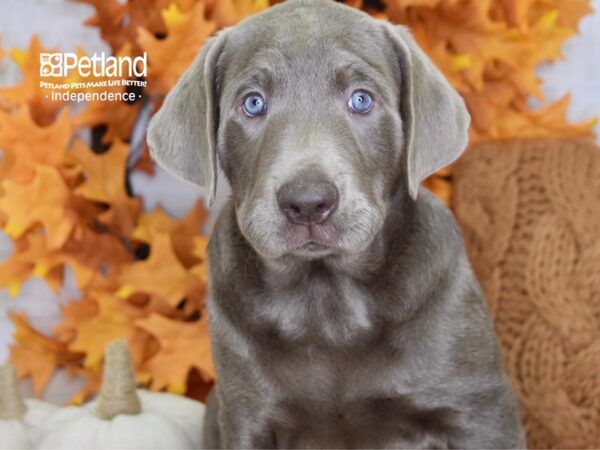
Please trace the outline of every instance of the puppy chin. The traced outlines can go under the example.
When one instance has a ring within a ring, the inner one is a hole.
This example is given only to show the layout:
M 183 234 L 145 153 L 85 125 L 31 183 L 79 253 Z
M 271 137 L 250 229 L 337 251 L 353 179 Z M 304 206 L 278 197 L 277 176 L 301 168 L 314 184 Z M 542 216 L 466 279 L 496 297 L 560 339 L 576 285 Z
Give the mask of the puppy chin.
M 321 258 L 339 253 L 336 243 L 336 232 L 328 226 L 318 225 L 309 227 L 289 224 L 285 224 L 276 232 L 267 234 L 274 237 L 270 239 L 261 239 L 267 235 L 259 235 L 252 233 L 247 234 L 242 232 L 246 237 L 248 241 L 257 253 L 264 258 L 272 260 L 287 256 L 299 257 L 303 259 L 311 260 Z

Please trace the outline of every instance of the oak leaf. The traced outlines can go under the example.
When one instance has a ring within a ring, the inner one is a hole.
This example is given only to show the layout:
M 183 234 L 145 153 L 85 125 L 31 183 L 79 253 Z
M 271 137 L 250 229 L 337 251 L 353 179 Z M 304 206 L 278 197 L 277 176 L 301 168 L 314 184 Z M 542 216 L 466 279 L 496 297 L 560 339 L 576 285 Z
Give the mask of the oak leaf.
M 95 154 L 78 140 L 70 156 L 79 163 L 82 168 L 85 179 L 75 190 L 76 194 L 88 199 L 106 204 L 109 209 L 98 216 L 99 221 L 113 228 L 120 234 L 126 236 L 130 234 L 133 229 L 135 221 L 141 210 L 141 199 L 130 197 L 126 191 L 124 178 L 127 169 L 126 165 L 129 154 L 129 146 L 119 141 L 115 141 L 107 151 L 101 154 Z
M 29 106 L 25 105 L 13 113 L 0 111 L 0 146 L 5 157 L 10 154 L 11 165 L 7 168 L 6 173 L 11 179 L 26 182 L 31 180 L 35 174 L 34 165 L 39 164 L 48 165 L 58 168 L 61 164 L 74 130 L 69 118 L 67 108 L 63 109 L 54 122 L 45 127 L 38 126 L 31 116 Z
M 215 372 L 212 360 L 209 342 L 207 314 L 203 314 L 199 321 L 189 322 L 174 321 L 154 313 L 148 318 L 137 320 L 136 325 L 151 333 L 157 340 L 160 346 L 160 351 L 145 363 L 145 367 L 152 376 L 151 388 L 155 390 L 167 389 L 168 391 L 181 394 L 185 392 L 189 372 L 193 368 L 197 368 L 207 380 L 214 379 Z
M 43 392 L 48 382 L 56 369 L 62 365 L 75 363 L 82 355 L 70 352 L 65 344 L 44 335 L 35 329 L 29 322 L 24 314 L 9 313 L 10 318 L 16 328 L 14 335 L 17 344 L 11 347 L 11 362 L 15 367 L 20 378 L 31 376 L 34 394 L 39 397 Z
M 162 209 L 158 208 L 150 212 L 142 214 L 139 219 L 138 224 L 131 236 L 133 238 L 146 243 L 151 243 L 153 234 L 156 231 L 169 233 L 175 253 L 180 261 L 185 267 L 189 267 L 195 264 L 203 258 L 203 256 L 198 256 L 196 250 L 189 244 L 199 233 L 207 217 L 207 212 L 202 206 L 201 202 L 197 201 L 195 205 L 188 213 L 185 217 L 178 219 L 173 218 L 166 214 Z
M 20 84 L 14 86 L 4 87 L 0 87 L 0 97 L 6 105 L 5 108 L 10 109 L 14 108 L 24 103 L 28 104 L 32 116 L 35 122 L 42 126 L 51 124 L 55 119 L 57 113 L 65 104 L 61 101 L 56 101 L 52 100 L 51 89 L 40 86 L 40 59 L 39 54 L 43 52 L 55 52 L 57 49 L 47 49 L 42 47 L 37 36 L 33 36 L 30 42 L 29 48 L 25 51 L 14 49 L 10 52 L 11 57 L 17 64 L 20 67 L 23 78 Z M 53 83 L 61 84 L 67 81 L 67 76 L 52 78 Z
M 173 251 L 170 234 L 156 231 L 152 236 L 150 254 L 146 260 L 136 262 L 125 268 L 119 276 L 121 287 L 117 293 L 120 298 L 127 298 L 134 293 L 146 293 L 150 295 L 156 295 L 175 308 L 186 296 L 192 281 L 192 276 L 181 263 Z
M 187 12 L 181 13 L 179 19 L 172 19 L 175 15 L 172 10 L 164 9 L 163 14 L 167 13 L 167 18 L 170 18 L 170 22 L 167 26 L 167 36 L 163 39 L 159 39 L 151 32 L 143 27 L 138 30 L 138 42 L 141 48 L 148 53 L 148 93 L 164 95 L 175 83 L 178 78 L 192 62 L 206 38 L 216 30 L 216 24 L 205 19 L 205 5 L 204 1 L 199 1 Z
M 85 352 L 84 367 L 88 369 L 99 370 L 106 345 L 113 340 L 119 339 L 130 340 L 134 334 L 134 318 L 140 314 L 125 302 L 109 292 L 101 291 L 94 291 L 88 293 L 98 306 L 98 314 L 86 320 L 82 317 L 76 321 L 76 336 L 68 347 L 73 351 Z
M 72 194 L 62 179 L 57 169 L 47 166 L 38 165 L 35 169 L 34 179 L 30 183 L 23 184 L 10 180 L 4 180 L 5 195 L 0 200 L 0 207 L 10 219 L 3 230 L 11 237 L 18 238 L 30 227 L 41 224 L 46 232 L 48 247 L 54 249 L 61 247 L 66 241 L 76 225 L 78 217 L 76 212 L 71 208 L 72 202 Z

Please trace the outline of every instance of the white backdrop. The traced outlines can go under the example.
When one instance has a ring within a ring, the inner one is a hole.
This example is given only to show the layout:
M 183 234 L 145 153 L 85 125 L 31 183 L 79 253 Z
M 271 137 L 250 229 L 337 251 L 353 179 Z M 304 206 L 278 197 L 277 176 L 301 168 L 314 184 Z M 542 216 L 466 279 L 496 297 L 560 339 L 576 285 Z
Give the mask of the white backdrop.
M 82 46 L 88 54 L 108 50 L 99 37 L 97 30 L 83 26 L 84 19 L 92 15 L 92 7 L 63 0 L 0 0 L 0 43 L 4 49 L 27 47 L 33 34 L 37 34 L 45 47 L 55 47 L 65 51 L 73 51 L 78 46 Z M 569 114 L 569 120 L 578 121 L 600 114 L 600 13 L 596 12 L 582 20 L 580 27 L 580 34 L 564 44 L 565 60 L 540 67 L 539 73 L 544 82 L 545 102 L 555 100 L 567 92 L 573 93 Z M 68 272 L 65 285 L 58 295 L 53 294 L 42 280 L 33 278 L 25 284 L 17 298 L 9 299 L 5 290 L 0 292 L 0 364 L 8 358 L 8 348 L 12 340 L 13 327 L 6 315 L 7 311 L 26 311 L 33 324 L 43 332 L 49 332 L 60 320 L 60 304 L 79 296 L 71 276 Z M 176 217 L 186 213 L 201 194 L 200 189 L 188 183 L 175 179 L 159 169 L 154 179 L 142 174 L 135 174 L 132 183 L 135 192 L 143 196 L 145 210 L 160 205 Z M 79 381 L 65 382 L 64 374 L 60 373 L 52 380 L 45 393 L 47 400 L 61 402 L 79 388 Z M 7 57 L 0 65 L 0 86 L 12 84 L 19 80 L 19 70 Z M 10 241 L 0 230 L 0 262 L 11 253 Z M 221 202 L 227 194 L 227 188 L 219 188 Z M 600 0 L 593 0 L 594 9 L 600 10 Z M 30 392 L 30 387 L 25 382 L 24 389 Z M 545 103 L 531 101 L 534 106 Z M 600 136 L 600 124 L 596 130 Z

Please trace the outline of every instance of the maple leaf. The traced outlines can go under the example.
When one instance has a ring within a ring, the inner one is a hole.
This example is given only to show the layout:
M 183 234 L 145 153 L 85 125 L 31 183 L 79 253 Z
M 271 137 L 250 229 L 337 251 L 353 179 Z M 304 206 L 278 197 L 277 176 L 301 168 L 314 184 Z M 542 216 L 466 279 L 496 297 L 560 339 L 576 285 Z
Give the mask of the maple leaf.
M 6 172 L 14 180 L 25 182 L 29 181 L 33 178 L 35 171 L 33 165 L 42 164 L 59 168 L 71 138 L 73 130 L 66 108 L 61 112 L 55 122 L 46 127 L 38 126 L 32 118 L 29 106 L 25 105 L 13 113 L 0 111 L 0 144 L 5 156 L 10 152 L 11 163 Z
M 7 234 L 14 238 L 21 236 L 29 227 L 38 224 L 42 224 L 47 234 L 47 242 L 50 249 L 60 248 L 66 241 L 76 225 L 77 221 L 77 213 L 71 209 L 71 193 L 55 168 L 38 165 L 35 169 L 34 179 L 29 183 L 23 184 L 10 180 L 5 180 L 4 184 L 5 194 L 0 200 L 0 207 L 8 216 L 9 220 L 4 229 Z
M 73 363 L 82 358 L 80 354 L 70 352 L 64 343 L 52 339 L 44 335 L 31 326 L 24 314 L 8 313 L 11 320 L 16 328 L 14 335 L 17 345 L 12 345 L 10 361 L 15 367 L 20 378 L 31 376 L 34 394 L 39 397 L 43 392 L 54 371 L 60 366 Z
M 99 306 L 97 301 L 88 296 L 78 300 L 69 302 L 61 306 L 62 320 L 53 331 L 53 335 L 62 342 L 69 344 L 76 338 L 78 326 L 82 323 L 89 321 L 99 314 Z
M 14 248 L 12 254 L 4 261 L 0 265 L 0 289 L 7 288 L 9 297 L 14 297 L 19 294 L 21 286 L 30 276 L 34 267 L 34 263 L 22 257 L 21 252 L 28 246 L 27 237 L 24 236 L 14 241 Z
M 203 314 L 198 322 L 184 322 L 171 320 L 157 314 L 152 314 L 150 317 L 136 321 L 136 326 L 143 328 L 158 340 L 160 347 L 160 351 L 146 362 L 144 366 L 152 376 L 151 388 L 155 390 L 166 389 L 171 392 L 181 394 L 185 392 L 188 375 L 192 368 L 197 368 L 207 380 L 214 379 L 215 373 L 209 344 L 208 323 L 207 315 Z
M 145 260 L 136 262 L 125 268 L 119 276 L 121 287 L 116 295 L 122 298 L 127 298 L 132 294 L 138 292 L 156 295 L 165 301 L 172 307 L 176 307 L 187 294 L 191 280 L 191 276 L 176 256 L 172 247 L 170 235 L 165 232 L 155 231 L 151 239 L 152 243 L 149 257 Z
M 109 233 L 100 233 L 89 228 L 83 228 L 80 236 L 71 238 L 61 250 L 61 256 L 65 263 L 69 264 L 73 270 L 79 289 L 99 288 L 106 289 L 116 289 L 118 285 L 116 277 L 124 267 L 133 260 L 131 253 L 127 251 L 121 239 Z
M 138 30 L 138 42 L 140 46 L 148 55 L 148 93 L 164 95 L 175 83 L 178 78 L 191 63 L 198 53 L 203 42 L 216 28 L 216 24 L 205 19 L 205 2 L 199 1 L 187 12 L 177 15 L 168 9 L 163 10 L 163 16 L 167 13 L 167 36 L 163 39 L 156 38 L 153 33 L 143 27 Z
M 69 345 L 70 350 L 85 352 L 84 367 L 93 370 L 99 370 L 106 345 L 110 342 L 117 339 L 130 340 L 134 333 L 133 323 L 134 317 L 142 315 L 132 307 L 109 292 L 99 291 L 92 291 L 87 294 L 98 304 L 98 313 L 92 317 L 80 316 L 74 321 L 76 329 L 76 336 Z M 90 306 L 86 305 L 86 309 Z
M 203 255 L 199 257 L 194 249 L 189 245 L 191 240 L 199 233 L 207 217 L 207 212 L 202 206 L 201 202 L 197 201 L 195 205 L 184 218 L 178 219 L 172 218 L 161 209 L 157 208 L 151 212 L 142 214 L 139 219 L 138 224 L 131 237 L 142 242 L 151 243 L 153 234 L 156 231 L 169 233 L 176 256 L 186 268 L 195 264 L 204 257 Z
M 536 1 L 531 3 L 529 10 L 529 19 L 530 23 L 536 22 L 541 17 L 549 11 L 553 10 L 557 10 L 557 23 L 559 26 L 566 27 L 573 30 L 577 29 L 579 21 L 586 15 L 594 11 L 590 5 L 592 3 L 588 0 L 571 0 L 567 1 Z
M 125 2 L 117 0 L 75 0 L 81 3 L 89 4 L 95 8 L 95 14 L 86 21 L 86 25 L 98 27 L 103 40 L 109 43 L 116 54 L 125 45 L 135 43 L 135 36 L 139 27 L 143 27 L 149 30 L 154 34 L 164 34 L 166 30 L 160 11 L 169 5 L 170 0 L 129 0 Z
M 62 259 L 59 253 L 55 251 L 50 251 L 47 247 L 45 236 L 39 233 L 32 232 L 24 235 L 15 241 L 15 247 L 12 254 L 0 267 L 0 287 L 7 287 L 9 296 L 14 296 L 18 294 L 21 286 L 31 275 L 46 279 L 49 285 L 54 292 L 59 292 L 62 281 Z
M 95 154 L 79 141 L 71 152 L 71 157 L 80 164 L 86 180 L 75 189 L 75 193 L 87 199 L 104 203 L 109 206 L 108 210 L 99 215 L 99 221 L 114 228 L 122 235 L 129 235 L 133 229 L 136 219 L 140 212 L 141 202 L 139 198 L 133 198 L 128 195 L 125 188 L 126 165 L 129 154 L 129 146 L 119 141 L 115 141 L 109 150 L 101 154 Z
M 10 52 L 11 57 L 17 64 L 20 68 L 23 76 L 22 82 L 15 86 L 6 87 L 0 88 L 0 96 L 8 105 L 7 109 L 11 109 L 23 103 L 27 103 L 31 112 L 32 117 L 36 123 L 43 126 L 48 125 L 53 122 L 59 109 L 63 107 L 63 102 L 59 101 L 52 101 L 51 96 L 51 89 L 41 87 L 39 81 L 40 65 L 39 54 L 43 52 L 55 52 L 57 49 L 46 49 L 42 47 L 37 36 L 33 36 L 30 42 L 29 48 L 25 51 L 14 49 Z M 67 77 L 52 77 L 54 83 L 66 83 Z
M 85 25 L 98 27 L 100 31 L 100 35 L 104 41 L 108 42 L 114 51 L 118 51 L 129 38 L 127 31 L 123 29 L 123 24 L 128 9 L 127 4 L 118 0 L 77 0 L 78 2 L 88 4 L 95 8 L 95 14 L 85 21 Z
M 114 102 L 102 101 L 91 101 L 85 109 L 78 115 L 73 120 L 74 125 L 82 127 L 87 126 L 105 126 L 106 130 L 102 138 L 102 144 L 109 144 L 117 140 L 123 141 L 129 139 L 140 109 L 141 103 Z

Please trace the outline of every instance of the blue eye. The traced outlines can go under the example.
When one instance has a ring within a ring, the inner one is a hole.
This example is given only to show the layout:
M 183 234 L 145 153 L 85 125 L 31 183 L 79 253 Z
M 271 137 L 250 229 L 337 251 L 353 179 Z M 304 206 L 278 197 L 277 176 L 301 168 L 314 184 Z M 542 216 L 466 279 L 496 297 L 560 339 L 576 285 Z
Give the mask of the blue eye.
M 259 116 L 265 113 L 267 105 L 266 101 L 261 95 L 257 94 L 249 94 L 244 100 L 242 108 L 245 114 L 251 117 Z
M 358 113 L 364 114 L 368 113 L 371 109 L 373 104 L 373 100 L 371 96 L 366 92 L 362 90 L 354 91 L 348 101 L 348 105 L 351 110 Z

